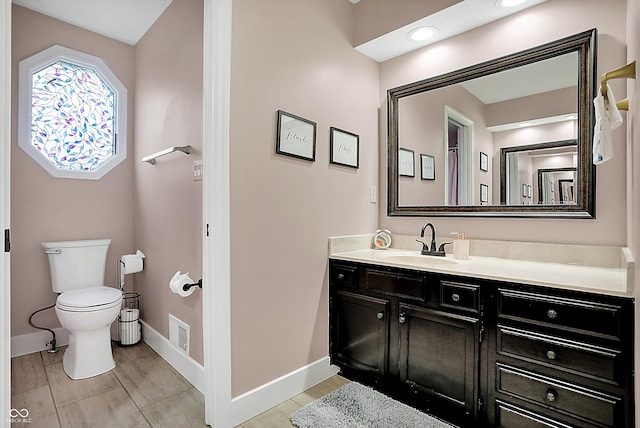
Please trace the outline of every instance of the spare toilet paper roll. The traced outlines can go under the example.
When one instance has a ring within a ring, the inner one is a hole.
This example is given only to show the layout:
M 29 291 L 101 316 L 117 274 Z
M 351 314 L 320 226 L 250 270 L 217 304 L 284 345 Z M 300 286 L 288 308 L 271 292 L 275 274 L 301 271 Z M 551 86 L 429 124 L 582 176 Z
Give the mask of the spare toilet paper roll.
M 188 276 L 188 273 L 182 274 L 178 270 L 172 278 L 169 284 L 171 291 L 183 297 L 188 297 L 194 292 L 196 287 L 192 287 L 185 292 L 182 286 L 196 282 Z
M 136 254 L 125 255 L 121 256 L 121 258 L 123 265 L 122 270 L 123 274 L 130 274 L 139 272 L 143 270 L 143 260 L 146 256 L 139 250 L 137 250 Z

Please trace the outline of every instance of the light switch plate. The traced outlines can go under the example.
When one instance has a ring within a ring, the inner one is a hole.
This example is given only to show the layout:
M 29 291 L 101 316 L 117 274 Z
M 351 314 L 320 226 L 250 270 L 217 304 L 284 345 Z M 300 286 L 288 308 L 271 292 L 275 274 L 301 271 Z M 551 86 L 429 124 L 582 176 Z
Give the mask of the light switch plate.
M 370 202 L 372 203 L 376 203 L 377 201 L 377 190 L 376 186 L 371 186 L 370 189 Z
M 194 161 L 193 162 L 193 181 L 201 181 L 203 178 L 203 161 L 201 160 L 196 160 Z

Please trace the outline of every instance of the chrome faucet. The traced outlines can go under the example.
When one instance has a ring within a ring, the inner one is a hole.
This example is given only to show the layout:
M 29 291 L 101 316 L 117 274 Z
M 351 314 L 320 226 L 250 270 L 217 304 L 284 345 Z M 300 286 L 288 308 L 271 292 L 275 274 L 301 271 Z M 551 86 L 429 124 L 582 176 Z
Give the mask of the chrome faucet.
M 436 235 L 435 228 L 432 223 L 427 223 L 423 225 L 420 236 L 424 238 L 425 231 L 428 226 L 431 230 L 432 235 L 430 244 L 420 240 L 416 240 L 417 242 L 422 243 L 423 246 L 421 251 L 421 255 L 439 256 L 444 257 L 446 254 L 444 248 L 444 246 L 452 242 L 442 243 L 436 251 Z

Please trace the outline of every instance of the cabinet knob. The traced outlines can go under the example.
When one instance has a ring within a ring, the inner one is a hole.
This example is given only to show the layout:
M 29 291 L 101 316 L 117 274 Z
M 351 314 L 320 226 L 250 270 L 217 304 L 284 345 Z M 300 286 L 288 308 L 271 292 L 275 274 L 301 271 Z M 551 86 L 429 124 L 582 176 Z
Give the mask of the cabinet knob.
M 339 280 L 343 280 L 345 277 L 346 276 L 342 273 L 339 273 L 337 276 L 337 277 Z
M 557 357 L 557 353 L 552 350 L 550 350 L 546 352 L 546 355 L 549 360 L 555 360 Z
M 384 317 L 384 313 L 385 312 L 381 311 L 377 313 L 377 319 L 382 320 Z
M 458 302 L 460 299 L 460 295 L 456 293 L 453 293 L 451 297 L 451 298 L 454 302 Z
M 558 315 L 557 311 L 553 309 L 549 309 L 547 312 L 547 315 L 549 319 L 556 319 Z
M 404 324 L 406 321 L 405 314 L 403 313 L 401 313 L 399 319 L 399 323 Z
M 549 402 L 555 402 L 558 398 L 558 392 L 553 389 L 548 389 L 546 395 L 546 400 Z

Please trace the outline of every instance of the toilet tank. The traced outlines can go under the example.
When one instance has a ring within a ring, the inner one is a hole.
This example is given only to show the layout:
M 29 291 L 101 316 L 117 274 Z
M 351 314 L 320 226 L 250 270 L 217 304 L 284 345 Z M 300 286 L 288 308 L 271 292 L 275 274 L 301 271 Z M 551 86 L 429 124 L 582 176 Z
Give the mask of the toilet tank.
M 91 240 L 52 242 L 42 244 L 45 252 L 48 256 L 53 292 L 58 293 L 84 288 L 103 286 L 105 274 L 107 252 L 111 239 L 101 239 L 99 240 Z

